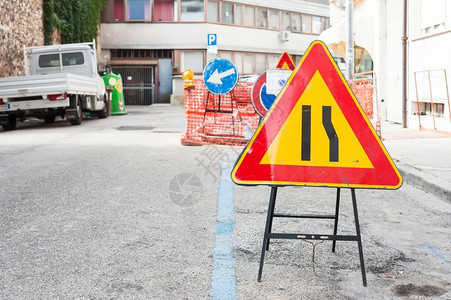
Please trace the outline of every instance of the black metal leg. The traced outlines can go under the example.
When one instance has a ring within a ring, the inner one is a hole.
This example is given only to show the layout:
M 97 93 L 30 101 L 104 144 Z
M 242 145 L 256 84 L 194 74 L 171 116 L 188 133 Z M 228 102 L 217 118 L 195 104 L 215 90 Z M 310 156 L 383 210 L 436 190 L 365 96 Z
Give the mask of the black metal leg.
M 205 123 L 205 119 L 208 108 L 208 104 L 210 95 L 210 92 L 208 92 L 207 95 L 207 97 L 205 105 L 204 117 L 204 121 Z
M 339 210 L 340 200 L 340 188 L 337 188 L 336 204 L 335 217 L 334 226 L 334 230 L 333 235 L 335 236 L 337 235 L 338 225 Z M 335 253 L 336 241 L 336 239 L 334 239 L 332 245 L 332 252 Z
M 272 187 L 271 191 L 271 195 L 269 203 L 266 222 L 265 231 L 262 248 L 258 277 L 257 281 L 261 283 L 261 279 L 263 268 L 265 253 L 267 246 L 269 242 L 270 230 L 275 204 L 277 192 L 277 187 Z
M 353 205 L 354 214 L 356 230 L 356 234 L 357 238 L 358 246 L 360 261 L 361 270 L 362 276 L 363 286 L 367 287 L 366 275 L 364 261 L 362 243 L 361 239 L 359 222 L 358 215 L 356 199 L 355 193 L 355 189 L 351 188 L 352 199 Z
M 234 137 L 235 135 L 234 118 L 233 111 L 233 94 L 231 90 L 230 93 L 230 100 L 231 110 L 232 126 L 232 133 Z
M 275 202 L 273 206 L 272 205 L 271 215 L 270 213 L 269 231 L 268 233 L 271 233 L 272 229 L 273 219 L 275 207 Z M 272 187 L 271 190 L 270 200 L 272 198 L 276 199 L 277 193 L 277 187 Z M 269 250 L 270 239 L 268 235 L 267 241 L 266 250 Z

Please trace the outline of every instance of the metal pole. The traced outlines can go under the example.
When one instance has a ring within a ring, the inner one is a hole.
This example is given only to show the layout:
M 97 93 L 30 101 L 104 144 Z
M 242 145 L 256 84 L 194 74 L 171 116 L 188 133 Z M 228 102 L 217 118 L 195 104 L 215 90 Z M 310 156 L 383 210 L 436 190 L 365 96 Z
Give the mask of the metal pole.
M 271 233 L 272 229 L 273 218 L 274 216 L 275 204 L 274 206 L 273 204 L 270 218 L 269 229 L 269 233 Z M 278 187 L 276 186 L 271 188 L 271 194 L 270 199 L 276 199 L 277 195 L 277 189 Z M 267 241 L 266 251 L 267 250 L 269 250 L 270 239 L 268 236 Z
M 272 221 L 277 193 L 277 186 L 272 186 L 271 191 L 270 200 L 268 208 L 266 223 L 262 249 L 260 263 L 257 282 L 261 282 L 265 253 L 270 239 L 270 235 L 271 231 L 270 227 L 272 226 Z
M 337 188 L 336 205 L 334 227 L 333 235 L 335 236 L 337 235 L 338 225 L 339 212 L 340 198 L 340 188 Z M 333 240 L 332 248 L 332 252 L 336 253 L 335 252 L 336 244 L 336 239 Z
M 402 127 L 407 129 L 407 38 L 407 0 L 403 0 L 403 16 L 402 49 Z
M 356 233 L 358 245 L 359 254 L 362 277 L 363 286 L 367 286 L 366 274 L 364 262 L 363 251 L 362 242 L 361 238 L 359 221 L 358 216 L 357 205 L 356 200 L 355 189 L 351 188 L 352 201 L 353 205 L 354 215 L 355 221 Z
M 346 75 L 348 80 L 352 80 L 354 73 L 354 41 L 353 18 L 353 0 L 347 0 L 346 5 L 347 30 L 346 33 Z

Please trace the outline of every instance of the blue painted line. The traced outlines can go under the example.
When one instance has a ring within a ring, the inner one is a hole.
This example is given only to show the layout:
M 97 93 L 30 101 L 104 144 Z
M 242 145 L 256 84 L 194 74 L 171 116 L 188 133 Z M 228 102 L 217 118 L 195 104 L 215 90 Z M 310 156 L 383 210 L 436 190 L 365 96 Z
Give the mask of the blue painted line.
M 445 256 L 450 256 L 451 254 L 445 253 L 441 253 L 438 251 L 433 247 L 425 243 L 424 242 L 423 247 L 429 250 L 433 255 L 437 257 L 437 258 L 444 259 L 447 257 Z
M 218 199 L 217 224 L 216 229 L 216 239 L 213 257 L 214 261 L 214 267 L 212 276 L 210 297 L 213 299 L 237 299 L 236 286 L 235 265 L 235 261 L 233 257 L 233 248 L 234 206 L 233 183 L 230 177 L 232 169 L 233 163 L 228 160 L 227 154 L 225 154 L 222 166 L 219 184 Z

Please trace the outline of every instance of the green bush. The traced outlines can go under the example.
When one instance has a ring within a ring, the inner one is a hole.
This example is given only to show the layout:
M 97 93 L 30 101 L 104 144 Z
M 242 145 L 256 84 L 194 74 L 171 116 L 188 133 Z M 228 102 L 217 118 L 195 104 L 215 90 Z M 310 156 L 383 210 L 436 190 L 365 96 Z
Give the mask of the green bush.
M 44 22 L 44 31 L 45 45 L 49 45 L 52 44 L 52 35 L 55 29 L 59 29 L 61 36 L 61 40 L 63 44 L 85 42 L 89 42 L 97 38 L 100 14 L 105 5 L 105 0 L 43 0 Z

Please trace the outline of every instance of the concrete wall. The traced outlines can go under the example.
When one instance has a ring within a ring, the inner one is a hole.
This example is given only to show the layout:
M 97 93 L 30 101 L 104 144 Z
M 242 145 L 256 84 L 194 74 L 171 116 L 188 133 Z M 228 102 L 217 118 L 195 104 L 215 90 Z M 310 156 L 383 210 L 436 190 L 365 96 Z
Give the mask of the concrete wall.
M 103 23 L 101 26 L 101 41 L 103 49 L 119 49 L 123 48 L 142 49 L 207 49 L 207 33 L 217 33 L 218 39 L 218 50 L 225 50 L 274 53 L 280 54 L 281 52 L 286 51 L 293 55 L 302 54 L 308 46 L 315 36 L 295 33 L 290 32 L 290 37 L 289 41 L 281 42 L 278 37 L 279 31 L 264 30 L 252 28 L 203 23 L 189 24 L 189 25 L 178 23 L 152 23 L 148 24 L 144 23 L 111 23 L 107 24 Z
M 23 59 L 23 46 L 41 46 L 44 44 L 43 23 L 43 0 L 22 0 L 18 1 L 0 0 L 0 37 L 1 41 L 0 46 L 0 77 L 14 76 L 23 75 L 25 71 Z

